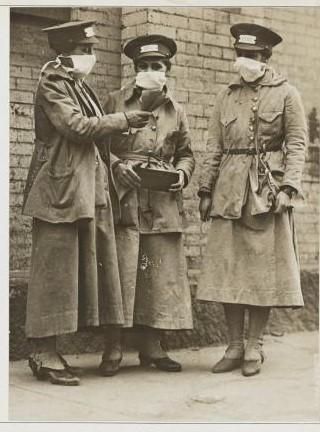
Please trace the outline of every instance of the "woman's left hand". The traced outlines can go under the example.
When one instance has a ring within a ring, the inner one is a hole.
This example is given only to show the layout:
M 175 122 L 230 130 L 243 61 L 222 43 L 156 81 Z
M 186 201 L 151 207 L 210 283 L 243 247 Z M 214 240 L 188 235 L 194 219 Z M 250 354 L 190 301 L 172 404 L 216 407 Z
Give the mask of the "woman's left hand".
M 185 184 L 185 180 L 184 176 L 185 176 L 184 172 L 181 170 L 176 171 L 179 173 L 179 181 L 176 183 L 171 185 L 169 191 L 172 192 L 178 192 L 182 190 Z
M 275 202 L 275 206 L 274 213 L 280 214 L 287 210 L 287 208 L 292 207 L 291 203 L 291 199 L 288 195 L 288 194 L 282 191 L 280 191 L 277 196 Z

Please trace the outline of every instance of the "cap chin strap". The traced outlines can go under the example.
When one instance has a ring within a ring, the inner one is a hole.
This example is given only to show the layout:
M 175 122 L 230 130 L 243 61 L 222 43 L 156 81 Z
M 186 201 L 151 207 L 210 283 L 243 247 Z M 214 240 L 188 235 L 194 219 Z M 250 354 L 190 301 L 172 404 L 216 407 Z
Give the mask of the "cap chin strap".
M 59 57 L 62 54 L 59 54 L 59 56 L 57 56 L 55 60 L 48 61 L 48 62 L 44 64 L 40 71 L 39 77 L 39 81 L 40 79 L 42 74 L 49 64 L 55 63 L 55 66 L 52 66 L 56 69 L 61 65 L 61 61 Z

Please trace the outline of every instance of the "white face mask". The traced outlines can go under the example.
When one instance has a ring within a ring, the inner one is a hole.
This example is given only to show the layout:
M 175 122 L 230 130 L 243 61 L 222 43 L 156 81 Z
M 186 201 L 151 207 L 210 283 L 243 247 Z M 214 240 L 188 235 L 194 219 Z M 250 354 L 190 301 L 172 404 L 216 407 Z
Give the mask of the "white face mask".
M 266 68 L 266 63 L 263 63 L 256 60 L 244 57 L 238 57 L 234 64 L 234 70 L 239 73 L 240 76 L 247 82 L 253 82 L 255 81 L 264 75 Z
M 69 70 L 78 78 L 83 78 L 89 74 L 93 68 L 96 62 L 96 56 L 93 54 L 84 54 L 82 55 L 71 55 L 67 57 L 72 60 L 73 66 L 73 67 L 67 69 Z
M 136 76 L 136 85 L 144 89 L 153 90 L 162 90 L 166 82 L 166 78 L 165 73 L 164 71 L 148 71 L 146 72 L 138 72 Z

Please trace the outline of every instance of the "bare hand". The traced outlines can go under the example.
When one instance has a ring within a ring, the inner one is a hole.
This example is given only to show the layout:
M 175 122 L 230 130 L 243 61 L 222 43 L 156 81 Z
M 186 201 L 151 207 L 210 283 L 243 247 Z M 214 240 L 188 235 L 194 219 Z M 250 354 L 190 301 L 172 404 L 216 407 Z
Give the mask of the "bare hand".
M 119 163 L 114 170 L 114 174 L 119 183 L 124 186 L 131 189 L 135 188 L 139 188 L 141 183 L 141 179 L 136 173 L 133 169 L 131 164 Z
M 171 185 L 169 191 L 172 192 L 177 192 L 182 190 L 185 184 L 185 180 L 184 176 L 185 176 L 184 172 L 182 170 L 178 170 L 179 176 L 179 180 L 178 182 Z
M 199 205 L 199 209 L 201 221 L 205 222 L 209 221 L 210 217 L 210 213 L 212 205 L 212 201 L 211 196 L 207 195 L 205 195 L 201 197 Z
M 276 214 L 282 213 L 288 209 L 286 208 L 292 207 L 291 203 L 291 199 L 288 195 L 288 194 L 282 191 L 280 191 L 277 196 L 275 202 L 275 206 L 274 213 L 278 213 Z
M 144 127 L 148 124 L 150 116 L 152 115 L 152 113 L 145 111 L 138 110 L 134 110 L 132 111 L 125 112 L 125 113 L 129 126 L 133 128 L 142 128 Z

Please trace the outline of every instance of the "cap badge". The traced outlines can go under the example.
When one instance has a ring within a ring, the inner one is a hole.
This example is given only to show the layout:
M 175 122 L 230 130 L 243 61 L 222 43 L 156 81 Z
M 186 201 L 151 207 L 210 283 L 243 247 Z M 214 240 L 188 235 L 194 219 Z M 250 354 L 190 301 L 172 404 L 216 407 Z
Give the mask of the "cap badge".
M 140 53 L 153 52 L 158 52 L 159 50 L 159 48 L 157 44 L 152 44 L 150 45 L 145 45 L 140 47 Z
M 248 35 L 242 34 L 239 37 L 239 43 L 243 43 L 255 45 L 256 43 L 256 36 L 252 35 Z
M 86 27 L 88 28 L 84 28 L 84 31 L 87 38 L 89 38 L 95 36 L 95 34 L 93 28 L 94 27 Z

